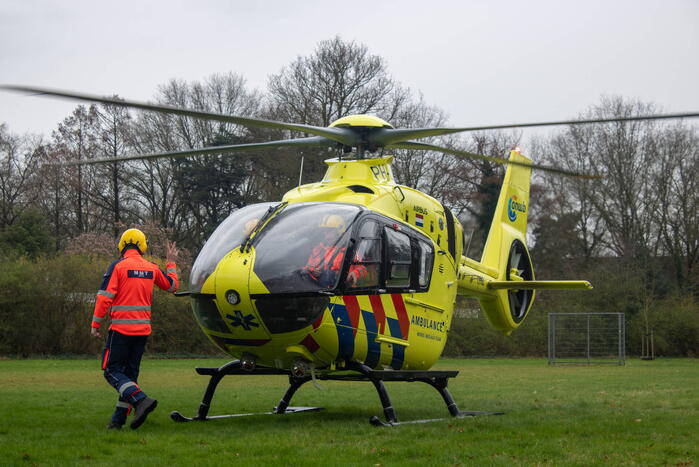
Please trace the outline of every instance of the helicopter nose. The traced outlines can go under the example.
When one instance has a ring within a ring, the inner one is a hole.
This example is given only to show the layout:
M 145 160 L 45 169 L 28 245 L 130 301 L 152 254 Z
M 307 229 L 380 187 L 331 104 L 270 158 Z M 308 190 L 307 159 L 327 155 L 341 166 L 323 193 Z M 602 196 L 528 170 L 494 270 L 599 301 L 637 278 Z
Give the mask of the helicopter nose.
M 254 261 L 254 252 L 241 252 L 240 249 L 235 249 L 224 257 L 217 266 L 214 272 L 207 282 L 212 281 L 215 297 L 216 306 L 229 332 L 227 333 L 231 343 L 243 345 L 251 345 L 262 342 L 266 342 L 270 339 L 270 335 L 252 302 L 249 291 L 249 279 Z

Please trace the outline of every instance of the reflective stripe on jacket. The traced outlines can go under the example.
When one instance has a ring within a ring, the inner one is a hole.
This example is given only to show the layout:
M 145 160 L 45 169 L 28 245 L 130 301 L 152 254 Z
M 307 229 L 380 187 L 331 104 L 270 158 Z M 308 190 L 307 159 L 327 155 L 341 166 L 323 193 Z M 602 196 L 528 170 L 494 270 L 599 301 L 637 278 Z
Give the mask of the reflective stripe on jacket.
M 109 311 L 111 321 L 110 329 L 126 335 L 148 335 L 152 332 L 150 323 L 153 285 L 169 292 L 175 292 L 178 287 L 178 279 L 175 262 L 167 262 L 166 272 L 161 271 L 158 266 L 144 259 L 136 249 L 128 249 L 123 256 L 109 266 L 104 276 L 102 284 L 98 292 L 93 314 L 92 327 L 98 328 Z

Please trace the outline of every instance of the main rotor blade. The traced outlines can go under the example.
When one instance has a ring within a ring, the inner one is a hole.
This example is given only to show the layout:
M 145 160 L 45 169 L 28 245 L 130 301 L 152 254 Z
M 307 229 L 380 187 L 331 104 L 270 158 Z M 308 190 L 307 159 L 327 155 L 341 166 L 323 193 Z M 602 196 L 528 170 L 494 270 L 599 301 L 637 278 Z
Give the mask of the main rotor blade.
M 368 143 L 380 146 L 385 146 L 399 142 L 422 138 L 463 132 L 489 130 L 568 125 L 573 125 L 633 121 L 668 119 L 691 118 L 699 117 L 699 113 L 695 112 L 687 113 L 662 114 L 612 118 L 590 119 L 543 122 L 496 125 L 474 127 L 452 128 L 429 128 L 407 129 L 390 129 L 384 128 L 377 130 L 368 136 Z
M 229 152 L 233 152 L 241 150 L 255 150 L 276 147 L 329 147 L 335 144 L 333 141 L 323 137 L 317 136 L 313 137 L 273 141 L 269 142 L 216 146 L 197 149 L 159 153 L 134 155 L 106 158 L 74 160 L 70 161 L 55 163 L 48 163 L 45 165 L 52 166 L 88 165 L 93 164 L 134 160 L 148 160 L 162 158 L 178 158 L 197 155 L 204 155 Z
M 386 148 L 392 149 L 412 149 L 437 151 L 467 158 L 482 160 L 505 165 L 512 165 L 530 168 L 530 169 L 543 171 L 581 178 L 590 179 L 600 178 L 599 176 L 576 172 L 551 166 L 516 161 L 512 161 L 507 159 L 489 156 L 428 144 L 416 142 L 404 142 L 387 145 Z
M 247 127 L 282 129 L 297 131 L 324 137 L 348 146 L 356 146 L 359 141 L 358 136 L 351 131 L 340 127 L 334 128 L 282 122 L 258 118 L 235 116 L 181 108 L 168 105 L 154 104 L 119 99 L 88 94 L 47 88 L 12 85 L 0 85 L 0 89 L 11 91 L 51 96 L 61 98 L 100 103 L 178 115 L 237 124 Z

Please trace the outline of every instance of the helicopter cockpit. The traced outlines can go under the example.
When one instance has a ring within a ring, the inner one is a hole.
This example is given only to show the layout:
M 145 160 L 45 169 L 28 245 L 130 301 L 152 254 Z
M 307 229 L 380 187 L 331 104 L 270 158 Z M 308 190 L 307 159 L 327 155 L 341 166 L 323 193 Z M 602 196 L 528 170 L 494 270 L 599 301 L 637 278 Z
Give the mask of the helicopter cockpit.
M 384 289 L 407 291 L 428 288 L 434 252 L 430 241 L 418 232 L 400 227 L 395 221 L 357 205 L 340 203 L 314 203 L 310 202 L 280 206 L 273 203 L 262 203 L 248 206 L 234 212 L 221 224 L 207 241 L 192 267 L 190 291 L 196 294 L 222 258 L 228 253 L 245 242 L 252 228 L 260 229 L 252 240 L 256 255 L 253 271 L 272 294 L 309 293 L 333 294 L 340 290 L 348 292 L 372 289 L 380 292 Z M 273 211 L 277 211 L 263 227 L 255 225 Z M 352 261 L 346 261 L 349 253 Z
M 348 295 L 424 292 L 428 290 L 434 261 L 434 246 L 427 236 L 388 217 L 355 204 L 307 202 L 275 205 L 270 203 L 252 205 L 234 212 L 218 228 L 204 246 L 192 269 L 191 291 L 195 302 L 195 312 L 209 329 L 225 329 L 223 325 L 214 327 L 206 324 L 217 313 L 209 297 L 199 297 L 202 286 L 224 256 L 239 247 L 246 252 L 248 245 L 254 249 L 255 257 L 249 273 L 257 276 L 268 292 L 249 295 L 271 333 L 288 332 L 309 325 L 328 304 L 332 295 Z

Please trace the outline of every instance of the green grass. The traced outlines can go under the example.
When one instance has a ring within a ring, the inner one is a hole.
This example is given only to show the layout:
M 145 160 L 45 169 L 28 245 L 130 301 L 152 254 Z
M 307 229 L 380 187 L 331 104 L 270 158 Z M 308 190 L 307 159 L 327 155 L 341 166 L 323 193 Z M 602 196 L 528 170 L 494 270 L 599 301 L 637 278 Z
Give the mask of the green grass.
M 224 360 L 144 360 L 141 381 L 145 391 L 160 400 L 158 408 L 140 429 L 114 432 L 105 429 L 117 395 L 104 381 L 96 360 L 0 360 L 0 465 L 220 465 L 348 465 L 698 465 L 699 459 L 699 361 L 687 359 L 626 362 L 627 366 L 548 366 L 544 359 L 498 360 L 442 360 L 435 369 L 460 369 L 460 375 L 449 384 L 451 392 L 462 410 L 503 410 L 506 415 L 459 419 L 387 428 L 374 428 L 367 423 L 370 416 L 383 414 L 371 383 L 322 382 L 323 391 L 306 384 L 295 396 L 291 405 L 321 405 L 326 411 L 282 416 L 258 416 L 179 424 L 168 419 L 172 409 L 194 416 L 208 379 L 195 373 L 194 366 L 219 366 Z M 222 380 L 210 414 L 269 411 L 286 389 L 285 377 L 231 376 Z M 449 416 L 437 392 L 423 383 L 388 383 L 388 388 L 400 420 Z

